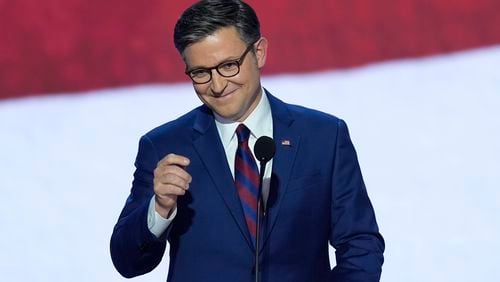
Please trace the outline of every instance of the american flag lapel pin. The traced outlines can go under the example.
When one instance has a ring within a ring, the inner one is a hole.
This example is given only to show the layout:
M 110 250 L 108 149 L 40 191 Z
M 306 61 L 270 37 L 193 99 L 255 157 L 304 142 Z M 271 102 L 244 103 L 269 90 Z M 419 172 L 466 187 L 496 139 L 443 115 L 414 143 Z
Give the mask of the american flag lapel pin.
M 281 145 L 286 146 L 291 146 L 291 143 L 289 139 L 284 139 L 281 141 Z

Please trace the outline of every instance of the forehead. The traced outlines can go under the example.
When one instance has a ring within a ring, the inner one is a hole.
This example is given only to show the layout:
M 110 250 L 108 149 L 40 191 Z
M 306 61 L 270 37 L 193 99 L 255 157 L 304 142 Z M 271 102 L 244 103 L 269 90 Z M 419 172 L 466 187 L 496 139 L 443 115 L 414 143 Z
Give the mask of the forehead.
M 239 57 L 246 47 L 245 42 L 241 39 L 235 27 L 225 27 L 227 28 L 222 28 L 198 42 L 192 44 L 185 48 L 183 55 L 184 60 L 187 66 L 206 67 L 210 67 L 228 59 L 235 59 Z

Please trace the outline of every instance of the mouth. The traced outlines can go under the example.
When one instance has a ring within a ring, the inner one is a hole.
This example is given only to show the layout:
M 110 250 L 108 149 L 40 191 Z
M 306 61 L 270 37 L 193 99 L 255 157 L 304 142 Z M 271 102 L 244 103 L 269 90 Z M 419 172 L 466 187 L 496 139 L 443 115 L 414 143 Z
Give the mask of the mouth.
M 235 90 L 232 90 L 228 92 L 224 93 L 221 95 L 215 96 L 217 95 L 210 95 L 214 98 L 219 99 L 226 99 L 233 95 L 236 91 L 238 89 L 233 89 Z

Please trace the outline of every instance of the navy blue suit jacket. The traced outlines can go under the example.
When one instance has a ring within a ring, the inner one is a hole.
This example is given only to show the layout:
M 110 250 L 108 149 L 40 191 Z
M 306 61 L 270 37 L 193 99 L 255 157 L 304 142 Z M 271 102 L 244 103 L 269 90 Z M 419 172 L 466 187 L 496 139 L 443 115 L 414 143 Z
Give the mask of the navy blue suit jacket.
M 227 282 L 253 282 L 254 250 L 222 144 L 219 137 L 212 112 L 205 106 L 201 106 L 176 120 L 165 124 L 142 136 L 140 141 L 131 193 L 114 229 L 111 241 L 111 254 L 114 265 L 123 276 L 132 277 L 149 272 L 160 263 L 168 240 L 170 247 L 170 261 L 167 281 L 186 282 L 212 281 Z M 334 116 L 297 106 L 287 104 L 268 94 L 273 120 L 274 139 L 277 146 L 273 164 L 269 198 L 261 236 L 261 282 L 290 281 L 305 282 L 340 281 L 379 281 L 383 261 L 384 241 L 379 233 L 373 210 L 365 188 L 355 152 L 345 123 Z M 188 157 L 192 161 L 187 169 L 193 179 L 187 194 L 178 198 L 178 210 L 175 219 L 162 237 L 157 239 L 147 228 L 148 205 L 153 194 L 153 172 L 158 161 L 170 152 Z M 330 267 L 328 247 L 329 242 L 336 250 L 337 265 L 332 271 Z

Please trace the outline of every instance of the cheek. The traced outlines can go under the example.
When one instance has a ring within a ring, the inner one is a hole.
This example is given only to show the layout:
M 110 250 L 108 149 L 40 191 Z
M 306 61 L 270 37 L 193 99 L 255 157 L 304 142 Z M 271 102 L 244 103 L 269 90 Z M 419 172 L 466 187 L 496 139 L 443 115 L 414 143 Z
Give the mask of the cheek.
M 208 88 L 208 84 L 193 84 L 194 91 L 195 91 L 198 96 L 206 94 Z
M 252 64 L 248 64 L 245 68 L 244 70 L 245 76 L 245 81 L 247 81 L 251 83 L 255 83 L 255 81 L 258 81 L 260 77 L 260 72 L 256 64 L 256 62 L 252 62 Z

